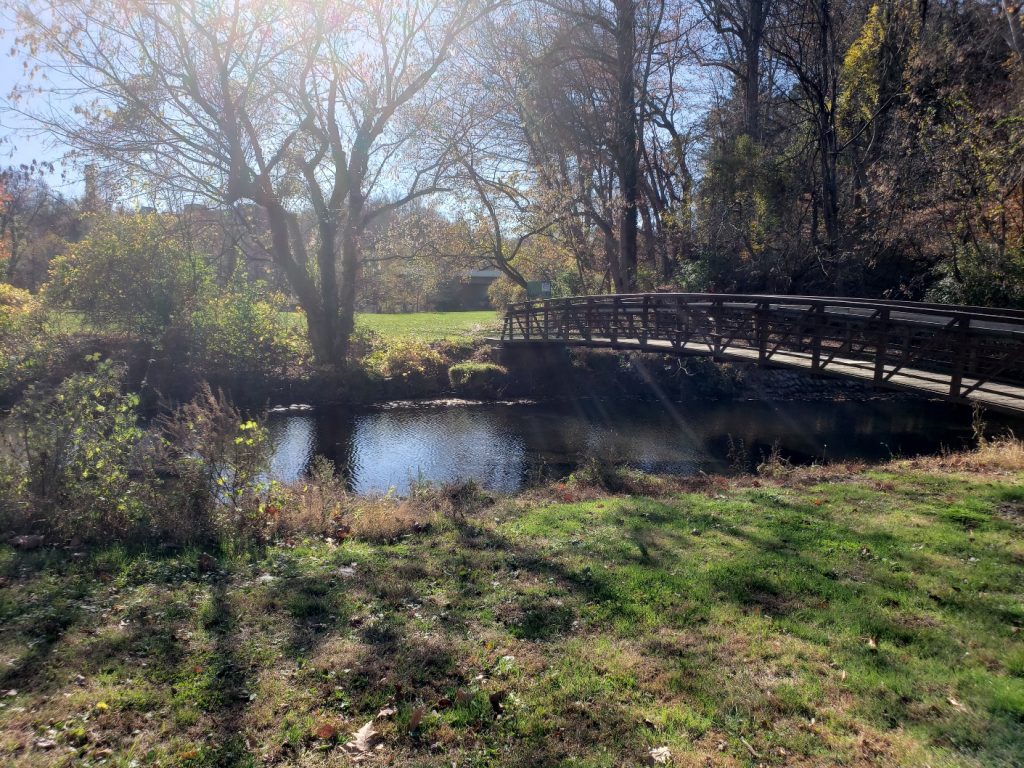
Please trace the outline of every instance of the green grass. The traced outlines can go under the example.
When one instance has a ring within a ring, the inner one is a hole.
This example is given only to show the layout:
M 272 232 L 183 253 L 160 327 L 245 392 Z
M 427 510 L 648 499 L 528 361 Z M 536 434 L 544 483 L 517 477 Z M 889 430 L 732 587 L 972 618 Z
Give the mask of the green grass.
M 500 316 L 495 310 L 482 311 L 387 314 L 358 313 L 356 320 L 357 328 L 369 329 L 384 336 L 400 339 L 411 339 L 427 342 L 476 338 L 496 333 L 500 330 Z M 298 313 L 286 313 L 290 323 L 302 323 L 302 315 Z
M 413 338 L 427 342 L 481 336 L 500 330 L 500 317 L 494 310 L 486 311 L 417 313 L 403 314 L 357 314 L 357 327 L 367 328 L 386 336 Z
M 746 480 L 714 491 L 655 498 L 581 495 L 560 487 L 497 503 L 466 519 L 443 519 L 390 543 L 297 541 L 225 563 L 219 576 L 196 574 L 196 552 L 160 556 L 116 550 L 88 554 L 0 552 L 0 691 L 14 691 L 0 700 L 0 763 L 31 766 L 73 764 L 224 766 L 351 764 L 341 745 L 372 719 L 383 744 L 364 764 L 429 766 L 619 766 L 644 764 L 652 747 L 669 747 L 674 765 L 1019 766 L 1024 747 L 1024 611 L 1024 473 L 960 473 L 897 464 L 848 478 L 758 487 Z

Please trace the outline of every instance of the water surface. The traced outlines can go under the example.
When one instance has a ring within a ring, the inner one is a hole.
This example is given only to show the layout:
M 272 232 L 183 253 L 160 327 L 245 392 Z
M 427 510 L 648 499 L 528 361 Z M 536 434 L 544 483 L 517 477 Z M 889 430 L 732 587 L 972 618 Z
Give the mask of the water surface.
M 939 402 L 894 399 L 865 402 L 696 402 L 673 404 L 588 400 L 535 404 L 463 404 L 440 406 L 407 405 L 369 410 L 324 410 L 303 414 L 274 414 L 269 422 L 275 449 L 271 473 L 286 482 L 302 477 L 317 454 L 333 460 L 353 491 L 405 493 L 417 479 L 440 483 L 471 478 L 496 491 L 514 491 L 539 476 L 565 475 L 592 455 L 608 458 L 645 471 L 686 475 L 750 468 L 777 446 L 782 455 L 796 463 L 837 460 L 876 460 L 933 453 L 972 445 L 971 411 L 965 407 Z M 1000 430 L 1011 424 L 990 416 L 990 427 Z

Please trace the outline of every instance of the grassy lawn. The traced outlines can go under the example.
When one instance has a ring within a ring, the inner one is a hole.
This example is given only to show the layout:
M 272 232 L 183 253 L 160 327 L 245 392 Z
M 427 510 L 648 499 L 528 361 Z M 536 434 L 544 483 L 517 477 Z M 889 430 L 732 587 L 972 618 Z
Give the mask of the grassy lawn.
M 493 310 L 480 311 L 385 314 L 358 313 L 356 319 L 357 328 L 369 329 L 387 337 L 418 340 L 428 342 L 477 338 L 500 333 L 501 325 L 501 314 Z M 47 325 L 51 332 L 73 333 L 84 331 L 88 327 L 81 313 L 61 311 L 47 313 Z M 287 324 L 301 325 L 304 331 L 304 316 L 297 312 L 283 312 L 279 315 Z
M 358 313 L 356 320 L 357 328 L 365 328 L 389 337 L 407 339 L 415 339 L 426 342 L 432 342 L 452 339 L 456 340 L 489 335 L 500 331 L 501 319 L 495 310 L 481 311 L 392 314 L 380 314 Z M 298 313 L 286 313 L 289 321 L 295 323 L 302 323 L 302 315 Z
M 274 547 L 253 558 L 224 559 L 218 574 L 197 574 L 195 552 L 156 556 L 113 550 L 93 554 L 0 552 L 0 763 L 7 765 L 164 765 L 639 766 L 658 756 L 676 766 L 1012 766 L 1024 751 L 1024 472 L 955 473 L 917 463 L 782 485 L 748 480 L 660 498 L 583 494 L 557 487 L 498 502 L 468 517 L 438 517 L 392 542 L 310 540 Z M 352 735 L 371 721 L 380 747 Z

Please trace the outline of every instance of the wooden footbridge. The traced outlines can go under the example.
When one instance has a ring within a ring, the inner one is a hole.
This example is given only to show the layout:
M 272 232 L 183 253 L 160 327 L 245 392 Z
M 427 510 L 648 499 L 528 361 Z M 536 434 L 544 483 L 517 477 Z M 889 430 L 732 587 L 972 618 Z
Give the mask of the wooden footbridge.
M 871 382 L 877 386 L 910 390 L 1024 415 L 1024 311 L 910 302 L 791 296 L 651 293 L 647 294 L 587 296 L 512 304 L 505 315 L 501 341 L 506 348 L 553 344 L 711 357 L 715 360 L 799 369 L 812 374 L 838 376 Z

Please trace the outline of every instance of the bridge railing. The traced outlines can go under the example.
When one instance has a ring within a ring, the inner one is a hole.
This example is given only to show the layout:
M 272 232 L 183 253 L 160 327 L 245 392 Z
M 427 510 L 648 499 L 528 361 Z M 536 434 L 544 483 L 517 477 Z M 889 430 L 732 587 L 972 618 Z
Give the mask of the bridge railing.
M 764 365 L 793 363 L 798 359 L 813 372 L 836 373 L 853 370 L 883 385 L 918 380 L 934 389 L 940 379 L 952 398 L 965 398 L 978 389 L 1024 384 L 1024 311 L 895 301 L 759 295 L 656 293 L 644 294 L 588 296 L 536 301 L 511 305 L 505 316 L 502 338 L 506 340 L 559 341 L 596 346 L 631 347 L 684 354 L 705 354 L 722 359 L 749 359 Z

